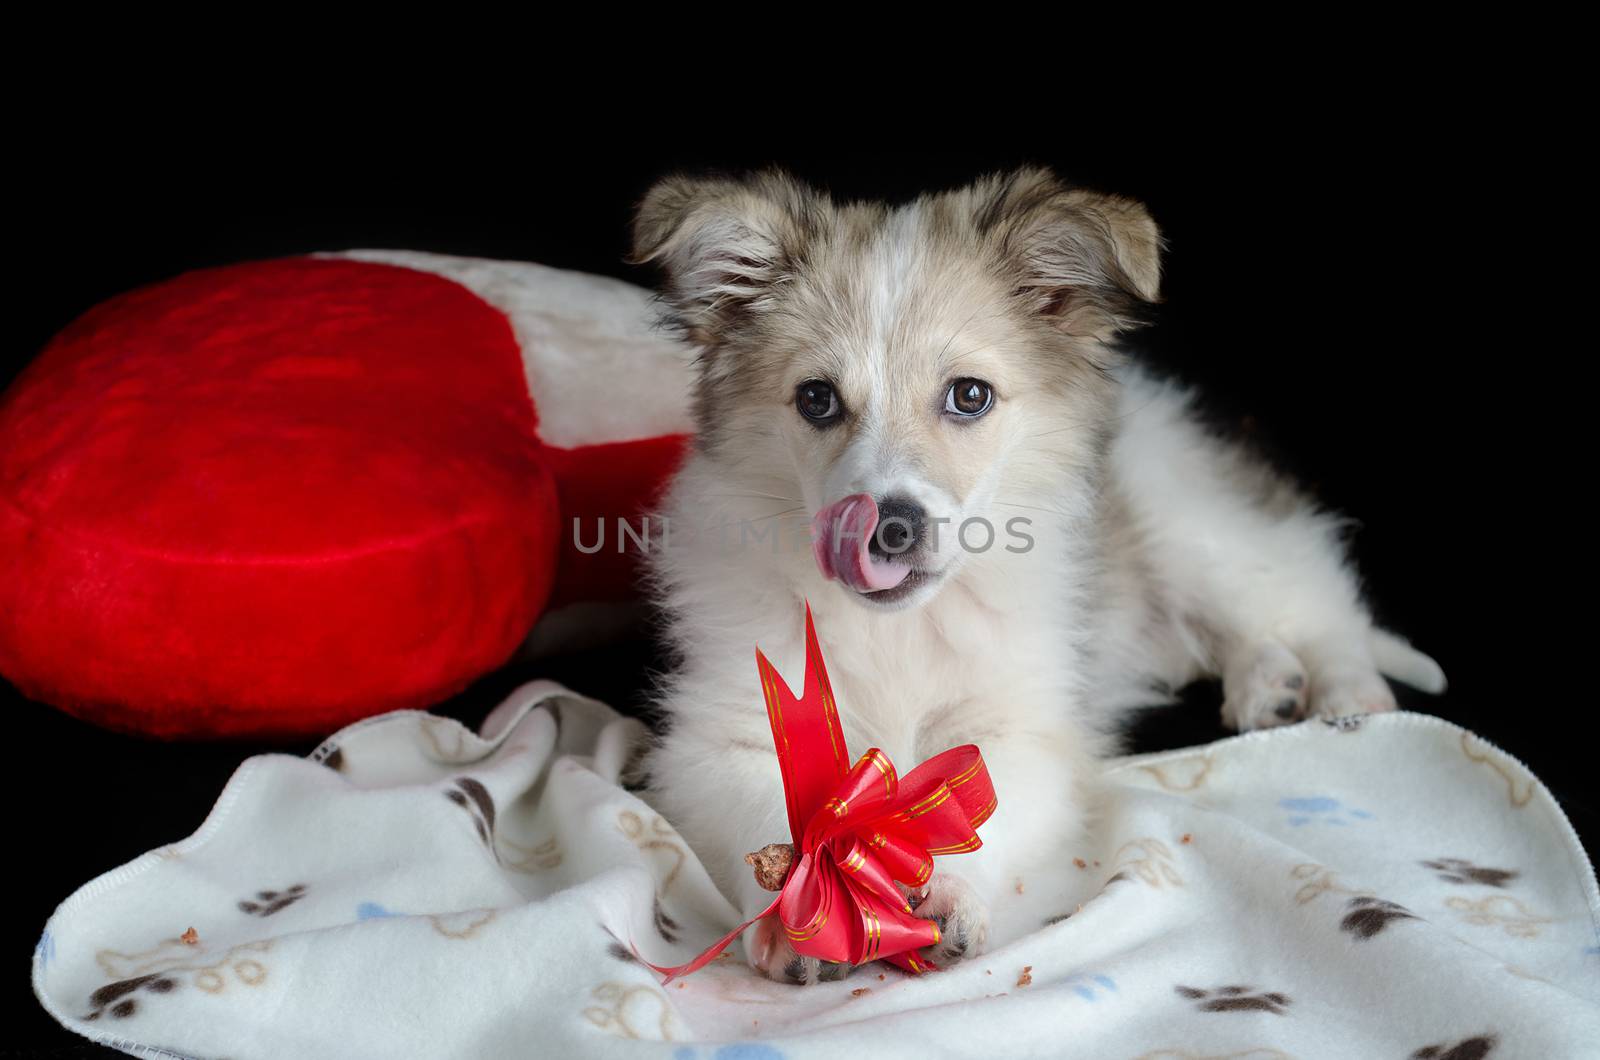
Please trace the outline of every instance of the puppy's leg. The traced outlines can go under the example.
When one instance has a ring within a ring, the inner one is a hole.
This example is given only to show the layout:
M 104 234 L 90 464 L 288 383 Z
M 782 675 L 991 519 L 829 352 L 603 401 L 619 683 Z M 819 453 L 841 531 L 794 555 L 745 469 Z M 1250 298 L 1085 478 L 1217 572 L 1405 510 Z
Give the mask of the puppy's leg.
M 1379 671 L 1381 666 L 1429 691 L 1442 691 L 1444 678 L 1435 663 L 1373 626 L 1342 542 L 1343 521 L 1316 506 L 1292 484 L 1246 450 L 1205 433 L 1192 414 L 1187 393 L 1134 375 L 1128 379 L 1129 414 L 1115 445 L 1105 515 L 1110 565 L 1125 580 L 1140 580 L 1153 604 L 1143 604 L 1145 641 L 1189 644 L 1193 664 L 1224 679 L 1223 722 L 1240 730 L 1279 725 L 1314 716 L 1330 717 L 1395 709 L 1395 700 Z M 1184 629 L 1186 636 L 1164 635 L 1162 629 Z
M 996 811 L 978 830 L 982 845 L 976 852 L 938 857 L 932 878 L 908 897 L 918 916 L 935 921 L 940 929 L 940 941 L 922 952 L 925 958 L 940 966 L 982 953 L 989 937 L 991 906 L 1017 884 L 1025 867 L 1058 855 L 1084 825 L 1093 775 L 1091 737 L 1065 718 L 1052 730 L 995 735 L 956 730 L 919 741 L 920 758 L 968 741 L 979 744 L 996 791 Z
M 686 695 L 671 729 L 650 757 L 651 801 L 675 825 L 744 920 L 759 914 L 776 895 L 760 888 L 744 855 L 771 843 L 788 841 L 789 833 L 781 776 L 769 734 L 748 723 L 748 703 L 724 712 L 705 709 L 705 700 Z M 758 921 L 746 930 L 742 940 L 748 963 L 771 979 L 805 984 L 843 977 L 850 969 L 796 954 L 775 915 Z
M 1222 706 L 1223 724 L 1241 731 L 1287 724 L 1300 720 L 1305 716 L 1310 681 L 1303 663 L 1284 643 L 1269 637 L 1253 644 L 1239 643 L 1228 650 L 1223 661 L 1224 702 Z

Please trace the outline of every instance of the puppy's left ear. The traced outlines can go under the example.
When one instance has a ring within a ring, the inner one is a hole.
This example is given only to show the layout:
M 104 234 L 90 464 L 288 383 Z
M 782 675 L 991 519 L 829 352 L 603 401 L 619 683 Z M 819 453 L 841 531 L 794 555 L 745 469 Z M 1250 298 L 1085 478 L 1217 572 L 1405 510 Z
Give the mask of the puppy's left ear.
M 1067 334 L 1105 340 L 1143 323 L 1142 308 L 1159 301 L 1161 236 L 1144 206 L 1135 200 L 1069 187 L 1045 169 L 1024 169 L 979 188 L 977 226 L 992 238 L 1002 263 L 1016 284 L 1017 296 Z

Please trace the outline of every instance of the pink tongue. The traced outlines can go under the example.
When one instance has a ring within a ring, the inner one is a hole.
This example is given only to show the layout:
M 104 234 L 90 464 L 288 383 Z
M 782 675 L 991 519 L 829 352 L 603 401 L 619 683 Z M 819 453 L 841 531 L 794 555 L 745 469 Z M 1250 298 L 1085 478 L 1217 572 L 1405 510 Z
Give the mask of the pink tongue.
M 814 555 L 820 571 L 828 580 L 839 579 L 855 591 L 865 593 L 890 589 L 900 584 L 912 570 L 904 563 L 870 555 L 869 546 L 878 522 L 878 510 L 871 495 L 863 493 L 849 496 L 822 509 L 814 518 L 812 531 Z

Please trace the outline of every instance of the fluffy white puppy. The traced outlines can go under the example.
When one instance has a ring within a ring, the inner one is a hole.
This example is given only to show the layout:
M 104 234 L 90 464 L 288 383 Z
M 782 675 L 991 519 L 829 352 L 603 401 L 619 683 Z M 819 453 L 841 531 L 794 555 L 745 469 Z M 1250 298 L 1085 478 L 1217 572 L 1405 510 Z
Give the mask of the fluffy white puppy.
M 767 904 L 742 856 L 787 835 L 781 783 L 752 662 L 758 644 L 796 687 L 803 671 L 803 599 L 812 603 L 850 748 L 881 747 L 902 770 L 958 743 L 980 744 L 996 785 L 1000 809 L 984 827 L 980 852 L 941 860 L 916 910 L 945 924 L 933 961 L 947 963 L 984 947 L 990 903 L 1030 858 L 1054 856 L 1084 823 L 1109 719 L 1205 674 L 1223 677 L 1225 721 L 1240 729 L 1395 708 L 1380 669 L 1431 690 L 1444 686 L 1434 663 L 1373 626 L 1340 544 L 1340 523 L 1250 456 L 1203 431 L 1184 394 L 1126 365 L 1113 341 L 1158 294 L 1160 236 L 1141 204 L 1064 185 L 1048 172 L 1032 168 L 898 206 L 838 203 L 779 173 L 742 180 L 669 178 L 650 191 L 636 217 L 635 258 L 663 265 L 672 318 L 701 353 L 695 394 L 698 442 L 660 510 L 670 530 L 653 561 L 677 664 L 662 693 L 667 729 L 648 761 L 652 796 L 748 916 Z M 846 973 L 797 956 L 775 924 L 761 922 L 744 939 L 750 962 L 769 975 L 805 982 Z

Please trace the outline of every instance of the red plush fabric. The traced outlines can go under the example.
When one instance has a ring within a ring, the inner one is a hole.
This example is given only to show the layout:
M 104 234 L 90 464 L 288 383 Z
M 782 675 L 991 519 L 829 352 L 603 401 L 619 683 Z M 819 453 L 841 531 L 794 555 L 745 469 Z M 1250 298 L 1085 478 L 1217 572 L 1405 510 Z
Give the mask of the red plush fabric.
M 555 477 L 561 512 L 559 562 L 550 601 L 551 608 L 582 601 L 621 601 L 636 597 L 645 555 L 637 542 L 646 536 L 646 518 L 686 454 L 690 439 L 683 434 L 566 449 L 547 447 L 544 460 Z M 598 551 L 586 552 L 578 548 L 575 527 L 585 548 L 593 549 L 603 524 L 605 541 Z M 636 536 L 624 536 L 619 529 L 619 519 L 630 526 Z
M 0 400 L 0 669 L 27 693 L 102 724 L 158 735 L 302 735 L 327 731 L 374 711 L 434 703 L 507 658 L 533 623 L 549 593 L 560 536 L 555 482 L 545 467 L 516 343 L 505 316 L 454 282 L 410 269 L 340 260 L 291 259 L 197 272 L 121 297 L 92 311 L 59 336 Z

